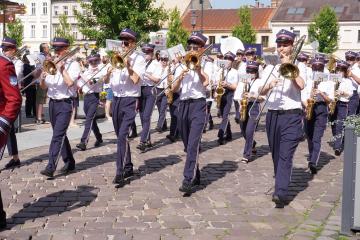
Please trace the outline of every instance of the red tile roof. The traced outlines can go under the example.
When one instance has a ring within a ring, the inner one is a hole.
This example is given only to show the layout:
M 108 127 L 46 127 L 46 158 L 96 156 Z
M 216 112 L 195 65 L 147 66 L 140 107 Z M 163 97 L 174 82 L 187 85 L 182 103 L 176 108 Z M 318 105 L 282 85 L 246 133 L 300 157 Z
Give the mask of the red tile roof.
M 239 23 L 238 9 L 208 9 L 203 12 L 204 16 L 203 21 L 203 31 L 231 31 L 235 25 Z M 251 8 L 251 20 L 253 28 L 257 31 L 266 31 L 270 30 L 269 23 L 275 11 L 275 8 Z M 183 25 L 187 30 L 192 31 L 191 20 L 192 11 L 188 11 L 184 16 L 182 20 Z M 197 17 L 196 24 L 196 29 L 199 29 L 201 25 L 201 11 L 196 9 L 195 13 Z

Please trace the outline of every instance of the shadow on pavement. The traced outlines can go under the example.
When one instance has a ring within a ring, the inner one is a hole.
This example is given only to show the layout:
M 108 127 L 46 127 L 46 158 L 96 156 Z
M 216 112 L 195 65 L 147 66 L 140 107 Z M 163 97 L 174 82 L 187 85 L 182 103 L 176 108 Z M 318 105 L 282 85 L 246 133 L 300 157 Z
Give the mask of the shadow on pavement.
M 40 198 L 36 201 L 32 203 L 26 203 L 22 206 L 25 207 L 18 212 L 14 214 L 11 218 L 7 219 L 8 229 L 20 224 L 24 224 L 27 220 L 33 220 L 40 217 L 45 217 L 53 215 L 57 215 L 69 211 L 71 211 L 80 207 L 87 206 L 93 201 L 97 198 L 98 188 L 91 186 L 86 185 L 78 186 L 76 190 L 65 190 L 53 193 Z

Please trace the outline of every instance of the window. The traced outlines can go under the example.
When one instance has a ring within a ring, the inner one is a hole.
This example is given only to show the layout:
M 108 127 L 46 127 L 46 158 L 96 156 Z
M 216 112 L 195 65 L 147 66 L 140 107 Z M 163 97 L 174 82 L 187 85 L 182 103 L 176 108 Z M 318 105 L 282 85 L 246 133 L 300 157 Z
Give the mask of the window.
M 36 15 L 36 3 L 31 3 L 31 15 Z
M 227 38 L 229 36 L 221 36 L 221 38 Z
M 305 10 L 305 8 L 298 8 L 290 7 L 292 8 L 288 8 L 287 14 L 293 15 L 297 14 L 301 15 L 304 14 Z
M 360 42 L 360 30 L 358 30 L 358 42 Z
M 68 6 L 63 6 L 63 13 L 64 15 L 68 15 Z
M 45 38 L 47 38 L 47 25 L 43 25 L 43 33 L 42 37 Z
M 43 2 L 43 15 L 47 15 L 47 2 Z
M 300 30 L 293 30 L 293 33 L 296 35 L 295 40 L 300 38 Z
M 344 6 L 335 6 L 334 9 L 335 13 L 338 14 L 342 13 L 344 10 Z
M 29 37 L 34 38 L 35 38 L 35 25 L 31 25 L 31 36 Z
M 74 24 L 72 24 L 72 34 L 75 39 L 79 39 L 76 37 L 78 37 L 77 26 Z
M 209 44 L 215 44 L 215 36 L 209 36 Z
M 269 36 L 261 36 L 261 42 L 263 46 L 264 47 L 268 47 L 269 43 Z
M 72 8 L 72 12 L 74 16 L 75 15 L 77 11 L 77 6 L 73 6 Z
M 54 15 L 59 15 L 59 10 L 58 6 L 54 6 Z

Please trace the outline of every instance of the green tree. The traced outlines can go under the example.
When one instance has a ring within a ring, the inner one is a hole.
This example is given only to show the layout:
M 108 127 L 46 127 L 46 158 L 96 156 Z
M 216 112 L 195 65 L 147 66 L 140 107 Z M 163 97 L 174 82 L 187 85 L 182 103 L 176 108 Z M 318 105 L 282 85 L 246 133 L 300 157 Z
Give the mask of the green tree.
M 251 11 L 249 7 L 245 6 L 239 8 L 238 14 L 239 16 L 239 20 L 240 20 L 239 24 L 234 27 L 232 31 L 232 35 L 235 37 L 239 38 L 243 43 L 250 44 L 256 43 L 256 33 L 251 24 Z
M 85 36 L 90 39 L 96 40 L 98 46 L 105 47 L 105 39 L 117 39 L 122 28 L 130 28 L 139 34 L 143 38 L 151 31 L 157 31 L 161 28 L 162 22 L 167 20 L 167 15 L 163 7 L 163 6 L 157 8 L 153 6 L 155 0 L 136 0 L 132 1 L 124 0 L 91 0 L 88 2 L 81 2 L 81 7 L 85 10 L 84 13 L 77 12 L 76 15 L 79 25 L 80 32 Z
M 309 39 L 311 41 L 317 40 L 319 43 L 319 47 L 318 51 L 325 53 L 332 53 L 337 50 L 338 45 L 338 41 L 339 35 L 338 36 L 339 29 L 338 20 L 335 12 L 332 7 L 328 6 L 324 6 L 317 15 L 314 16 L 313 21 L 308 27 Z
M 166 41 L 167 48 L 169 48 L 179 44 L 180 43 L 184 46 L 186 46 L 188 37 L 189 37 L 189 32 L 185 30 L 182 26 L 182 24 L 179 11 L 176 6 L 171 12 L 170 15 L 169 26 L 167 34 L 167 43 Z
M 17 18 L 12 22 L 7 24 L 6 27 L 7 27 L 6 32 L 6 36 L 7 36 L 16 40 L 18 47 L 20 47 L 22 46 L 23 38 L 24 27 L 20 19 L 18 18 Z
M 68 23 L 68 19 L 66 15 L 60 15 L 59 18 L 59 26 L 55 31 L 55 35 L 56 37 L 60 37 L 65 38 L 69 40 L 71 46 L 74 43 L 75 39 L 73 35 L 71 33 L 72 29 L 70 24 Z

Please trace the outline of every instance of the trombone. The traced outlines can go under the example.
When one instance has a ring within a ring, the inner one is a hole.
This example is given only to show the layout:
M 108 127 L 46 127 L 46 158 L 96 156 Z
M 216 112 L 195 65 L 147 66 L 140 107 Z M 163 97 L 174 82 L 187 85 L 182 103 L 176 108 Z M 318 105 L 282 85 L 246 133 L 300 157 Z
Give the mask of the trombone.
M 141 45 L 141 41 L 139 41 L 135 46 L 131 48 L 126 52 L 123 54 L 121 54 L 118 52 L 115 53 L 111 56 L 110 61 L 111 64 L 114 68 L 121 69 L 125 68 L 125 64 L 127 56 L 135 50 L 135 49 Z
M 201 62 L 201 56 L 211 48 L 212 48 L 213 44 L 211 44 L 200 53 L 197 51 L 191 51 L 185 55 L 184 59 L 185 63 L 185 64 L 189 70 L 193 70 L 199 67 Z
M 298 77 L 300 73 L 299 69 L 295 64 L 296 59 L 299 54 L 304 43 L 306 38 L 306 35 L 304 35 L 295 43 L 293 52 L 290 59 L 291 59 L 291 63 L 284 63 L 280 65 L 279 70 L 279 75 L 274 77 L 278 78 L 281 77 L 287 78 L 292 80 Z M 267 95 L 262 108 L 260 109 L 259 113 L 254 120 L 259 121 L 260 117 L 272 93 L 272 89 Z M 264 84 L 259 92 L 259 93 L 262 92 L 267 84 L 268 81 L 272 75 L 274 76 L 273 72 L 277 65 L 276 63 L 272 63 L 273 66 Z M 253 104 L 249 110 L 248 114 L 250 118 L 251 117 L 250 113 L 255 104 Z M 259 101 L 261 95 L 259 94 L 258 94 L 257 98 L 253 102 Z M 278 57 L 276 55 L 277 59 L 278 61 Z
M 46 72 L 51 75 L 56 75 L 57 71 L 56 65 L 60 62 L 65 60 L 70 57 L 71 57 L 77 53 L 80 49 L 80 47 L 78 46 L 69 52 L 65 54 L 57 60 L 56 61 L 46 60 L 43 63 L 41 70 Z M 29 87 L 34 84 L 37 80 L 38 79 L 34 79 L 31 83 L 22 89 L 21 90 L 20 92 L 22 93 L 24 91 Z M 35 69 L 27 75 L 18 81 L 21 82 L 28 77 L 38 70 L 39 69 Z

